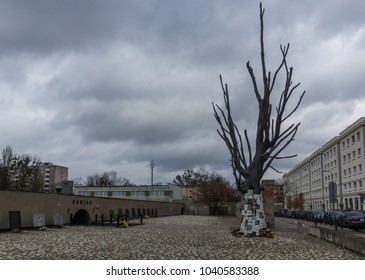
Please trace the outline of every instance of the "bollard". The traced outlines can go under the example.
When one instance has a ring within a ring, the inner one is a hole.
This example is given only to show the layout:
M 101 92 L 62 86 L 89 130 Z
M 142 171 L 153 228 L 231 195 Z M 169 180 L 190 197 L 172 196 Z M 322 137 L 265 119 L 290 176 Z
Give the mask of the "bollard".
M 337 220 L 334 216 L 334 221 L 335 231 L 337 231 L 338 227 Z
M 101 215 L 101 225 L 103 228 L 104 224 L 104 215 Z
M 140 215 L 140 224 L 143 224 L 143 215 Z
M 95 223 L 97 226 L 98 222 L 98 215 L 96 213 L 95 218 Z
M 119 224 L 120 220 L 120 214 L 117 214 L 117 228 L 121 227 L 120 226 L 120 222 Z

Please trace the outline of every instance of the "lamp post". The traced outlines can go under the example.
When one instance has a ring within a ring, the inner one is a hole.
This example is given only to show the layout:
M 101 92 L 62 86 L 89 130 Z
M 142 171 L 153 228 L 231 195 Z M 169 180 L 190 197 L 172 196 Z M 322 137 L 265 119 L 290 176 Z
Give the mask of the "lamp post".
M 331 170 L 323 170 L 322 173 L 326 172 L 330 172 L 331 174 L 331 180 L 329 184 L 329 199 L 330 207 L 331 209 L 331 204 L 334 210 L 337 199 L 337 186 L 335 182 L 333 180 L 333 174 Z

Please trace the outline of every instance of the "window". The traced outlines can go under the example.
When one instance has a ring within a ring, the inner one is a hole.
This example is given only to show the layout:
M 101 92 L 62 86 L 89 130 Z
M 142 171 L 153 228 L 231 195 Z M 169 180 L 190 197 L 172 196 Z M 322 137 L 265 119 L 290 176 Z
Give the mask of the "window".
M 352 135 L 351 140 L 352 138 L 352 144 L 355 143 L 355 135 Z
M 359 173 L 363 172 L 362 171 L 362 164 L 359 164 L 358 169 L 359 169 Z
M 127 196 L 125 191 L 113 191 L 112 195 L 114 196 L 112 197 L 123 197 Z
M 358 156 L 361 156 L 361 148 L 358 148 Z
M 347 156 L 347 160 L 350 161 L 351 157 L 350 153 L 348 153 Z
M 353 173 L 356 174 L 357 173 L 357 169 L 355 165 L 353 168 Z
M 136 196 L 141 197 L 139 196 L 144 196 L 144 192 L 140 191 L 131 191 L 131 196 Z
M 108 196 L 108 192 L 106 191 L 95 191 L 94 194 L 94 196 L 103 197 L 107 197 Z
M 360 141 L 360 132 L 357 132 L 357 141 Z
M 164 191 L 151 191 L 150 194 L 150 196 L 163 197 L 164 195 Z

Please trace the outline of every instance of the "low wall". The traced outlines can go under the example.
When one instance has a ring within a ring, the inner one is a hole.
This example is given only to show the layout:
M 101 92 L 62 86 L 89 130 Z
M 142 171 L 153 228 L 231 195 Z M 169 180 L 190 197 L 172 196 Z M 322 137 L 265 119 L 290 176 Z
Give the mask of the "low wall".
M 149 212 L 157 213 L 158 216 L 180 215 L 181 211 L 184 206 L 182 203 L 178 203 L 151 201 L 142 201 L 138 200 L 92 197 L 58 194 L 39 193 L 15 191 L 8 191 L 0 190 L 0 229 L 10 229 L 9 214 L 10 211 L 20 211 L 21 227 L 33 227 L 33 214 L 44 214 L 45 225 L 54 225 L 54 214 L 61 214 L 63 218 L 63 222 L 66 224 L 70 223 L 71 217 L 75 215 L 79 210 L 84 210 L 89 214 L 91 222 L 102 215 L 109 220 L 111 210 L 117 215 L 118 209 L 124 213 L 127 209 L 132 216 L 132 208 L 136 212 L 139 210 L 146 213 Z
M 350 232 L 344 231 L 337 231 L 320 227 L 308 226 L 298 221 L 298 232 L 312 235 L 327 241 L 332 242 L 340 246 L 351 250 L 363 255 L 365 255 L 365 238 L 361 237 L 355 235 Z

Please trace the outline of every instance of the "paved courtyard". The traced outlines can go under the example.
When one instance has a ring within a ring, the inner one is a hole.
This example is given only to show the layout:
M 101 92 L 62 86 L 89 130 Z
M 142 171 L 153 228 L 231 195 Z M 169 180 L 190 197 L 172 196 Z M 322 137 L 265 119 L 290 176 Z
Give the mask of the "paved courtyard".
M 144 225 L 132 226 L 128 228 L 104 227 L 66 226 L 60 229 L 56 228 L 50 228 L 45 231 L 25 230 L 20 233 L 0 232 L 0 260 L 68 260 L 72 259 L 83 260 L 119 260 L 124 259 L 137 260 L 166 260 L 241 259 L 280 260 L 284 259 L 299 260 L 361 260 L 365 257 L 356 253 L 333 244 L 308 235 L 299 234 L 295 232 L 295 225 L 291 224 L 286 225 L 287 230 L 281 230 L 277 232 L 275 238 L 238 238 L 233 236 L 230 231 L 230 227 L 239 225 L 239 220 L 233 217 L 181 216 L 172 216 L 145 220 Z

